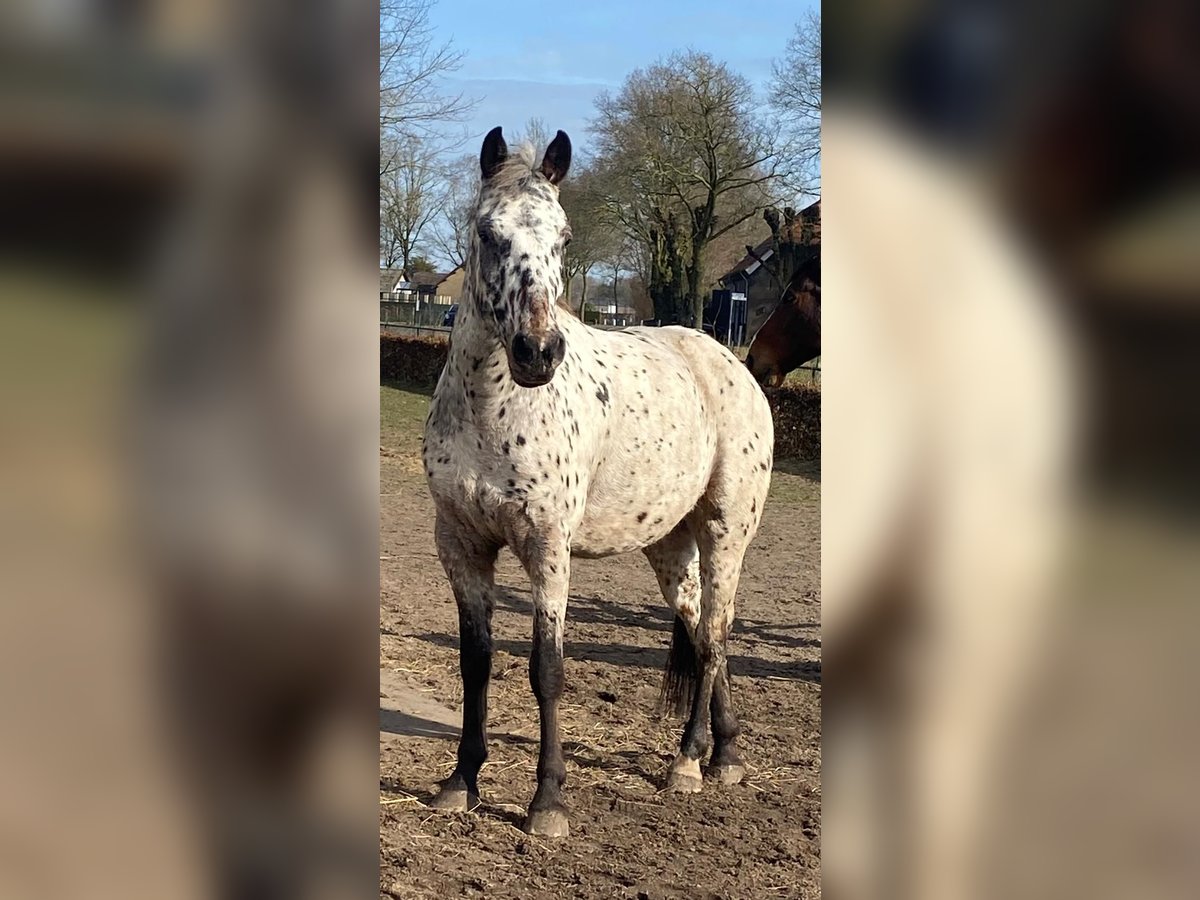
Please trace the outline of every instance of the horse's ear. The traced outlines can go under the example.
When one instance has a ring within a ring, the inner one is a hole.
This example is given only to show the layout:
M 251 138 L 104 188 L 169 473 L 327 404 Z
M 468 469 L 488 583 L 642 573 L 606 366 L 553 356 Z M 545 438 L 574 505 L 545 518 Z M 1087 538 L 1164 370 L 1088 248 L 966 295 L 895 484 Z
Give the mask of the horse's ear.
M 497 126 L 486 135 L 481 149 L 480 160 L 482 178 L 487 181 L 495 174 L 507 158 L 508 149 L 502 134 L 502 126 Z
M 557 185 L 565 178 L 570 165 L 572 152 L 570 139 L 564 131 L 558 130 L 556 136 L 548 146 L 541 165 L 541 171 L 551 183 Z

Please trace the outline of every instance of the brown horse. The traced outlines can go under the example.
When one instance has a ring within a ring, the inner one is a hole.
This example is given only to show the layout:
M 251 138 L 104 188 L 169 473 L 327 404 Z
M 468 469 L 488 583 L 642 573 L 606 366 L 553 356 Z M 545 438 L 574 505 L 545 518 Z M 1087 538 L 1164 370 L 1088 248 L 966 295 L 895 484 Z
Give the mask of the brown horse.
M 795 273 L 784 291 L 780 302 L 752 340 L 746 360 L 746 365 L 760 385 L 781 386 L 787 374 L 820 355 L 821 341 L 820 257 L 802 265 Z

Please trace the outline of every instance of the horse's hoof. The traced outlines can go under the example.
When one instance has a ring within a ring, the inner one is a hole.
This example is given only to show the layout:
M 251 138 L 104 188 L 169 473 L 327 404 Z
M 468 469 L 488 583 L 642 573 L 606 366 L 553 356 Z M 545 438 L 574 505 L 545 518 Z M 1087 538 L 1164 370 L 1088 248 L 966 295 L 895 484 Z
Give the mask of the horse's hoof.
M 569 830 L 568 818 L 564 811 L 557 809 L 546 809 L 542 810 L 530 810 L 523 825 L 523 831 L 529 835 L 552 838 L 564 838 L 568 836 Z
M 429 802 L 429 807 L 440 811 L 451 812 L 467 812 L 476 808 L 480 803 L 479 797 L 461 789 L 442 788 Z
M 701 791 L 703 786 L 699 761 L 681 755 L 673 763 L 668 780 L 667 791 L 677 793 L 697 793 Z
M 703 782 L 701 778 L 694 775 L 673 771 L 668 778 L 667 791 L 674 793 L 698 793 L 702 791 L 703 786 Z
M 715 765 L 707 767 L 705 771 L 705 777 L 725 785 L 736 785 L 743 780 L 745 773 L 745 767 L 739 764 L 730 765 Z

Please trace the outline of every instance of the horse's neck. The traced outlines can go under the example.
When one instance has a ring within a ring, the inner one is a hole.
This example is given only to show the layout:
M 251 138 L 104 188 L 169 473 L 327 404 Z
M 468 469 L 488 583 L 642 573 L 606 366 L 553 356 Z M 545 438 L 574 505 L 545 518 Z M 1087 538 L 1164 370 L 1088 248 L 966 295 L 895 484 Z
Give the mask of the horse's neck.
M 460 388 L 465 395 L 481 399 L 486 399 L 499 392 L 504 379 L 498 384 L 495 380 L 496 375 L 503 373 L 505 380 L 508 376 L 506 352 L 494 333 L 483 323 L 479 307 L 473 296 L 466 296 L 460 306 L 460 316 L 453 331 L 448 363 L 454 387 Z

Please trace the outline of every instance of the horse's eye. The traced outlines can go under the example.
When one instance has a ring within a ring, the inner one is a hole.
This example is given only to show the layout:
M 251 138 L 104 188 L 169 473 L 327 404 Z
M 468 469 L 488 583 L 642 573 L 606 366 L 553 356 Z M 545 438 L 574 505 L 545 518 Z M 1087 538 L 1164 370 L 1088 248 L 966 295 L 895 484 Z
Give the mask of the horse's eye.
M 489 245 L 495 243 L 495 239 L 490 224 L 487 220 L 481 220 L 477 226 L 477 233 L 482 242 Z

